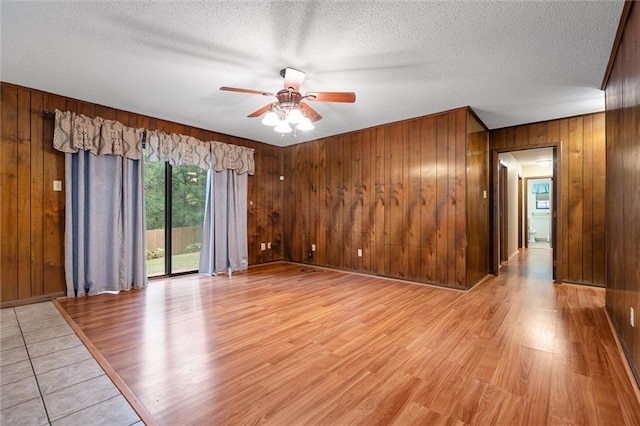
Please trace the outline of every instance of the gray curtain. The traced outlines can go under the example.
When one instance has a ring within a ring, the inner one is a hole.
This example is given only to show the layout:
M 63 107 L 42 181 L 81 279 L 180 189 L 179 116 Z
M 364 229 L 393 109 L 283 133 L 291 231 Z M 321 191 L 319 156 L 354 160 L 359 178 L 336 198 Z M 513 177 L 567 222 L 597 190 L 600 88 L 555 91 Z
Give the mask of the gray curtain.
M 247 225 L 247 191 L 248 173 L 239 174 L 232 170 L 215 171 L 209 168 L 207 179 L 207 189 L 203 235 L 199 267 L 199 272 L 213 275 L 226 271 L 231 275 L 232 271 L 246 270 L 248 266 Z
M 141 288 L 147 286 L 143 165 L 142 160 L 135 160 L 117 155 L 94 155 L 89 150 L 65 154 L 66 200 L 65 227 L 65 272 L 67 293 L 69 297 Z

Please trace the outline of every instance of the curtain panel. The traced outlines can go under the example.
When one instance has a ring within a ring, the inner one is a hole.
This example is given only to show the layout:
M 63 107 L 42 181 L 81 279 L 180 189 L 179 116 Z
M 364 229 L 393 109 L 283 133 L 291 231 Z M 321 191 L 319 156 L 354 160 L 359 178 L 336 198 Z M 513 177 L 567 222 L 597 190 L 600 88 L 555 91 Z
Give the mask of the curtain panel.
M 114 155 L 94 155 L 89 150 L 65 155 L 66 200 L 65 205 L 65 276 L 67 296 L 72 297 L 147 287 L 146 261 L 146 233 L 142 161 Z
M 211 275 L 226 272 L 231 276 L 232 271 L 242 271 L 248 269 L 247 220 L 247 196 L 248 174 L 238 174 L 231 170 L 227 170 L 219 172 L 209 169 L 207 177 L 206 200 L 202 244 L 199 265 L 199 272 Z
M 141 288 L 147 286 L 146 261 L 146 233 L 142 152 L 141 145 L 144 129 L 127 127 L 118 122 L 56 110 L 54 130 L 54 148 L 65 153 L 65 277 L 67 293 L 69 297 Z
M 549 193 L 550 185 L 549 183 L 535 183 L 533 184 L 532 185 L 532 193 L 537 193 L 535 194 L 542 193 Z

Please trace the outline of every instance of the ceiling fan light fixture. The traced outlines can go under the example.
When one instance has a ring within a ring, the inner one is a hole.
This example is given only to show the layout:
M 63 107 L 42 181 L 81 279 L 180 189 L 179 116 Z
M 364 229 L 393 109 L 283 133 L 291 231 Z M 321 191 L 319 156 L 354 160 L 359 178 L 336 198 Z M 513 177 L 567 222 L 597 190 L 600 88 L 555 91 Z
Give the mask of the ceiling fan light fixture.
M 303 117 L 298 124 L 297 123 L 296 129 L 304 131 L 311 130 L 313 130 L 315 127 L 312 123 L 310 119 L 306 117 Z
M 297 130 L 306 131 L 314 129 L 314 123 L 322 119 L 321 115 L 305 101 L 316 102 L 347 103 L 355 103 L 356 95 L 352 92 L 308 92 L 304 95 L 300 91 L 300 87 L 305 77 L 305 72 L 291 68 L 285 68 L 280 71 L 280 75 L 284 78 L 284 88 L 276 92 L 269 92 L 257 90 L 223 86 L 219 89 L 225 91 L 251 94 L 272 97 L 276 99 L 247 115 L 248 118 L 255 118 L 263 116 L 261 123 L 271 127 L 282 135 L 293 132 L 294 138 Z
M 301 122 L 301 121 L 304 117 L 301 111 L 297 108 L 292 108 L 288 113 L 286 119 L 287 122 L 293 124 L 297 124 Z
M 261 122 L 262 124 L 273 127 L 279 124 L 280 120 L 277 114 L 273 111 L 269 111 L 264 117 Z
M 292 129 L 288 122 L 284 120 L 282 120 L 274 127 L 274 131 L 281 133 L 288 133 L 292 132 Z

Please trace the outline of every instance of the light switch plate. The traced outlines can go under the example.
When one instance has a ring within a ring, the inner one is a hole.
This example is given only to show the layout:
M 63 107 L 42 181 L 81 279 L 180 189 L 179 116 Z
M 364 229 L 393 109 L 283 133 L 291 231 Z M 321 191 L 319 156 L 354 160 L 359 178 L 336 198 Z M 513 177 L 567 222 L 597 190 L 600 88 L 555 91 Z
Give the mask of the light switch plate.
M 58 180 L 54 180 L 53 183 L 53 191 L 62 191 L 62 181 Z

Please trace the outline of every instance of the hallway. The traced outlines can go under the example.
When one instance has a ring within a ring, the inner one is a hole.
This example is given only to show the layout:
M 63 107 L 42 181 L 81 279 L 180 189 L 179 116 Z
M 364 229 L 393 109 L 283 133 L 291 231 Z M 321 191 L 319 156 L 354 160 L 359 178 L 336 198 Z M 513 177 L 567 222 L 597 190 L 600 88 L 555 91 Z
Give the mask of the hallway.
M 552 273 L 553 257 L 553 250 L 549 247 L 541 247 L 535 246 L 533 247 L 520 249 L 520 251 L 507 262 L 504 263 L 501 269 L 501 275 L 504 274 L 511 276 L 515 274 L 521 277 L 525 277 L 535 279 L 537 284 L 553 285 Z

